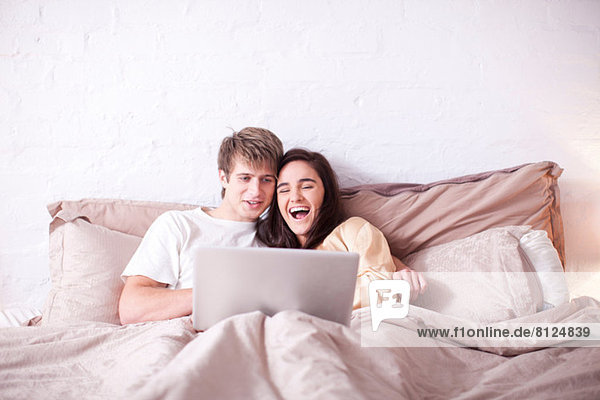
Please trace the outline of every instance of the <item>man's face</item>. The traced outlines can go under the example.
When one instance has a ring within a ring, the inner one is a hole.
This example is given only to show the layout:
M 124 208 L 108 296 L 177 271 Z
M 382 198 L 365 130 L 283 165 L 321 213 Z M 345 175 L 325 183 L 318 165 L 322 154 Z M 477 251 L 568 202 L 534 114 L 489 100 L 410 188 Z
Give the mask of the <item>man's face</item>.
M 223 170 L 219 170 L 219 175 L 221 183 L 225 189 L 225 193 L 221 207 L 225 214 L 225 218 L 230 220 L 246 222 L 252 222 L 257 220 L 270 204 L 274 193 L 276 180 L 275 173 L 266 163 L 258 168 L 255 168 L 243 161 L 236 160 L 228 180 Z

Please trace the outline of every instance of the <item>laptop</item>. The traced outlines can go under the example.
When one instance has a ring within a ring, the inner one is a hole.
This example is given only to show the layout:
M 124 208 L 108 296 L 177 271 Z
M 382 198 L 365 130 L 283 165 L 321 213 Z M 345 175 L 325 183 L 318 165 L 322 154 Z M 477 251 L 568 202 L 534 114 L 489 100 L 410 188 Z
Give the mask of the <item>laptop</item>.
M 213 247 L 197 249 L 197 262 L 194 268 L 192 321 L 195 330 L 205 330 L 219 321 L 234 315 L 258 310 L 270 316 L 284 310 L 299 310 L 312 315 L 348 326 L 350 322 L 359 258 L 357 253 L 310 250 L 270 248 Z

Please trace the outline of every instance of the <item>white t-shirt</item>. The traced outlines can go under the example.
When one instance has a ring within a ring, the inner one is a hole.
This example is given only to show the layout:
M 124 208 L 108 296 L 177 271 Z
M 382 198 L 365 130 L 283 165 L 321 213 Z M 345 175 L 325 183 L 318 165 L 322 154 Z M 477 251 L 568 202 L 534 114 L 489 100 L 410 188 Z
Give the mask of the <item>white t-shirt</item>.
M 213 218 L 199 207 L 193 210 L 181 211 L 169 211 L 159 216 L 149 228 L 138 248 L 121 275 L 122 279 L 128 276 L 142 275 L 162 283 L 166 283 L 168 288 L 175 289 L 193 288 L 193 266 L 196 261 L 194 249 L 198 247 L 213 246 L 260 247 L 259 241 L 255 237 L 255 223 L 235 221 Z

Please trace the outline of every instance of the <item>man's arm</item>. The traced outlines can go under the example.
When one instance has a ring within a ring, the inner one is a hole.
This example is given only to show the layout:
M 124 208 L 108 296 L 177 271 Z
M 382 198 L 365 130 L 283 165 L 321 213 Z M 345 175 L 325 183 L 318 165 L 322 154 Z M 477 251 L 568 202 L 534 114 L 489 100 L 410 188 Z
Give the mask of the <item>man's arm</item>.
M 119 316 L 122 324 L 127 324 L 147 321 L 171 319 L 192 314 L 192 289 L 171 290 L 166 288 L 167 285 L 141 275 L 128 276 L 119 301 Z

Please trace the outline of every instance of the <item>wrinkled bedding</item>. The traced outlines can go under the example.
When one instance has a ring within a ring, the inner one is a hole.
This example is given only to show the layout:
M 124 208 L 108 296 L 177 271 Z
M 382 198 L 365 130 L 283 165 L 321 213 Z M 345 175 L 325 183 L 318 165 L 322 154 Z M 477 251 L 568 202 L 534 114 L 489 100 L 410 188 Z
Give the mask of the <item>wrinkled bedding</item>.
M 399 344 L 426 320 L 434 324 L 457 323 L 441 314 L 411 306 L 409 316 L 403 320 L 383 321 L 377 335 L 365 339 L 360 331 L 370 324 L 369 308 L 355 310 L 350 328 L 295 311 L 287 311 L 268 317 L 259 312 L 238 315 L 221 322 L 205 332 L 194 332 L 189 318 L 122 326 L 99 323 L 82 323 L 59 326 L 24 327 L 0 329 L 0 399 L 32 398 L 56 399 L 107 398 L 160 399 L 212 398 L 277 399 L 314 398 L 322 399 L 447 398 L 475 399 L 486 398 L 600 398 L 600 347 L 566 347 L 502 349 L 481 349 L 461 347 L 362 347 L 367 339 L 369 346 L 387 346 L 395 341 Z M 600 322 L 600 303 L 590 298 L 582 297 L 543 315 L 543 320 L 591 322 Z M 541 318 L 535 315 L 519 321 L 535 322 Z

